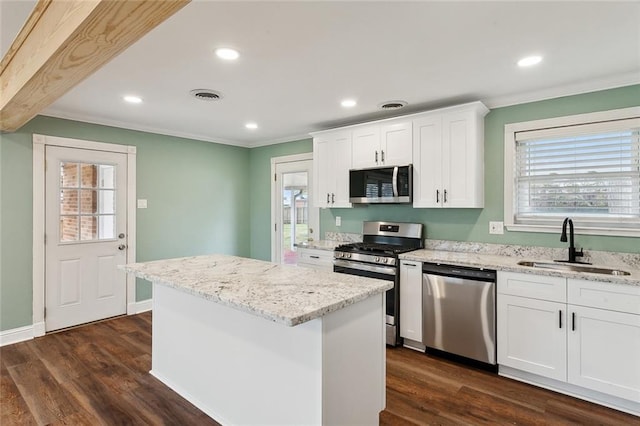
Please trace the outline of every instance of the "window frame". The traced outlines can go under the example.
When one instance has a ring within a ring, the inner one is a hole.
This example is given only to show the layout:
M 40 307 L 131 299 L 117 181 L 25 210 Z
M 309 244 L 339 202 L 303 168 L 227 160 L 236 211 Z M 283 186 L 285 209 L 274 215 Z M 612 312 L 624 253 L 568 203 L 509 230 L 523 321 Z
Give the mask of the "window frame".
M 504 130 L 504 225 L 508 231 L 527 232 L 554 233 L 560 232 L 558 220 L 549 220 L 549 224 L 538 225 L 526 224 L 518 224 L 514 222 L 515 210 L 515 198 L 516 134 L 520 132 L 542 130 L 610 121 L 640 118 L 640 106 L 627 108 L 581 114 L 515 123 L 506 124 Z M 635 237 L 640 236 L 640 229 L 626 228 L 611 228 L 592 226 L 581 226 L 576 222 L 576 232 L 580 234 Z

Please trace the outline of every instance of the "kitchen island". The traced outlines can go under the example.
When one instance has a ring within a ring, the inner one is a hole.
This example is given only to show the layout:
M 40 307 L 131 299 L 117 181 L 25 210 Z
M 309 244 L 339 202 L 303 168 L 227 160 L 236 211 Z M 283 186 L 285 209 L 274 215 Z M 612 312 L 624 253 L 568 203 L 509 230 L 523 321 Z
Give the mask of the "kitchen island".
M 153 311 L 152 374 L 221 424 L 255 425 L 319 424 L 376 424 L 385 404 L 385 365 L 384 292 L 394 286 L 391 282 L 223 255 L 212 255 L 124 265 L 123 270 L 153 282 Z

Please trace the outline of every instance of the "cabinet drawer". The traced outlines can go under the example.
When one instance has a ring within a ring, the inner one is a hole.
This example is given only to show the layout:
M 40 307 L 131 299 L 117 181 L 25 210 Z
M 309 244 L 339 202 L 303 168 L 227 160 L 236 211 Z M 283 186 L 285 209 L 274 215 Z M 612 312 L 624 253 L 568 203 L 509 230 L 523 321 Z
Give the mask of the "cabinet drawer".
M 498 293 L 502 294 L 519 296 L 537 299 L 559 302 L 566 302 L 566 279 L 561 277 L 556 277 L 499 271 L 497 274 L 497 285 Z
M 298 248 L 298 263 L 300 266 L 304 266 L 321 267 L 318 269 L 332 269 L 333 261 L 333 252 L 325 250 L 302 248 Z
M 568 303 L 576 305 L 591 307 L 634 314 L 640 314 L 640 287 L 629 285 L 615 284 L 592 281 L 573 279 L 568 279 Z

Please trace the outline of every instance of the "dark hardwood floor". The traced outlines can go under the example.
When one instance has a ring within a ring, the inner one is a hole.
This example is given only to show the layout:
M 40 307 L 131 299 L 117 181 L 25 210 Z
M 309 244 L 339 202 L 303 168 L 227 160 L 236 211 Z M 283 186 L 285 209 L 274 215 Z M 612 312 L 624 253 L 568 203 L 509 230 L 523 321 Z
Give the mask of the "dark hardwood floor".
M 213 420 L 151 376 L 151 312 L 138 315 L 117 318 L 48 335 L 37 339 L 0 348 L 0 425 L 127 425 L 131 424 L 170 425 L 218 425 Z M 507 424 L 530 425 L 547 424 L 640 425 L 640 418 L 508 379 L 402 348 L 387 349 L 387 408 L 380 416 L 380 425 L 420 425 Z

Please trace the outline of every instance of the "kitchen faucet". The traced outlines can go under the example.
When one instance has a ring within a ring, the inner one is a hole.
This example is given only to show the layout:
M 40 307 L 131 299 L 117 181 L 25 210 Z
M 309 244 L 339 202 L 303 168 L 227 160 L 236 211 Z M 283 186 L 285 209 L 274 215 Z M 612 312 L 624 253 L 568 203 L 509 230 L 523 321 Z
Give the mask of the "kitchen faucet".
M 575 263 L 584 263 L 576 261 L 576 258 L 584 256 L 583 250 L 577 251 L 574 245 L 574 227 L 572 219 L 567 217 L 564 220 L 562 227 L 562 233 L 560 239 L 561 242 L 567 242 L 567 223 L 569 226 L 569 234 L 568 261 L 564 261 L 562 262 Z

